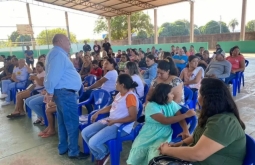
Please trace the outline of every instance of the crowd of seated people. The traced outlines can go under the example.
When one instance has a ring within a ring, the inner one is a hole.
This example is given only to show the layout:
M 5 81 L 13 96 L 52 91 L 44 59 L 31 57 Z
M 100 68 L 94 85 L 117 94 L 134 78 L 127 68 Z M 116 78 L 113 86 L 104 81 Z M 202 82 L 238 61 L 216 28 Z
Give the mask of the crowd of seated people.
M 146 165 L 154 157 L 159 155 L 160 153 L 186 160 L 193 162 L 199 162 L 216 165 L 217 163 L 212 157 L 226 160 L 228 162 L 232 162 L 231 157 L 235 157 L 236 161 L 243 161 L 245 143 L 243 143 L 244 135 L 244 126 L 239 117 L 238 111 L 232 98 L 222 99 L 226 97 L 230 97 L 230 93 L 224 84 L 229 84 L 237 74 L 234 73 L 245 70 L 244 58 L 240 53 L 238 46 L 232 48 L 229 57 L 225 58 L 225 53 L 218 45 L 214 57 L 210 58 L 209 51 L 201 47 L 198 54 L 192 44 L 188 52 L 185 47 L 172 46 L 170 52 L 158 50 L 154 47 L 147 49 L 146 53 L 141 49 L 138 50 L 129 48 L 125 51 L 118 50 L 118 54 L 114 54 L 110 44 L 106 39 L 102 47 L 96 42 L 92 50 L 86 41 L 82 51 L 75 53 L 75 58 L 70 59 L 76 69 L 80 74 L 82 80 L 89 75 L 95 75 L 97 80 L 92 86 L 84 86 L 84 92 L 80 97 L 79 102 L 87 101 L 93 91 L 100 88 L 108 92 L 118 91 L 118 93 L 113 99 L 112 105 L 102 109 L 93 115 L 92 120 L 94 123 L 83 129 L 82 133 L 82 137 L 88 145 L 91 152 L 94 156 L 98 165 L 103 165 L 109 155 L 109 151 L 104 144 L 107 141 L 116 137 L 118 127 L 123 123 L 130 122 L 132 123 L 125 127 L 122 136 L 129 134 L 132 128 L 137 115 L 139 99 L 145 96 L 146 98 L 144 115 L 138 120 L 145 123 L 134 142 L 128 159 L 127 164 L 133 165 L 142 164 Z M 25 98 L 25 103 L 30 109 L 36 113 L 37 119 L 32 123 L 42 125 L 46 124 L 43 117 L 45 112 L 48 122 L 48 127 L 37 135 L 43 138 L 47 138 L 56 134 L 55 125 L 55 120 L 53 115 L 56 111 L 56 105 L 53 101 L 45 105 L 43 109 L 45 92 L 42 88 L 45 74 L 44 70 L 45 54 L 39 57 L 36 67 L 36 74 L 30 75 L 29 78 L 34 85 L 28 89 L 17 93 L 14 112 L 7 116 L 9 118 L 24 116 L 25 112 L 23 106 Z M 6 105 L 10 104 L 10 92 L 15 84 L 19 87 L 24 87 L 29 74 L 34 72 L 30 68 L 26 66 L 23 59 L 19 60 L 15 58 L 7 58 L 4 68 L 2 68 L 2 93 L 1 98 L 6 98 L 6 102 L 1 105 Z M 190 110 L 183 114 L 179 112 L 181 105 L 185 105 L 184 88 L 185 86 L 189 88 L 194 92 L 199 92 L 199 97 L 198 102 L 202 107 L 198 125 L 194 135 L 190 136 L 184 119 L 195 115 L 194 111 Z M 171 141 L 171 136 L 173 131 L 169 125 L 179 121 L 183 129 L 183 141 L 175 144 L 165 144 L 164 142 Z M 229 145 L 237 146 L 241 144 L 240 153 L 238 156 L 231 152 L 229 155 L 224 154 L 232 149 Z M 231 121 L 234 129 L 239 131 L 234 134 L 232 129 L 226 126 L 230 123 L 225 123 L 225 127 L 219 128 L 221 123 Z M 95 122 L 98 116 L 105 113 L 110 113 L 109 117 Z M 212 150 L 204 151 L 204 147 L 209 142 L 214 144 Z M 217 86 L 218 95 L 214 97 L 212 93 L 213 83 Z M 90 105 L 86 105 L 88 113 L 92 112 L 94 106 Z M 225 136 L 214 135 L 217 128 Z M 233 134 L 230 142 L 226 140 L 227 134 Z M 147 95 L 144 90 L 145 84 L 149 87 L 149 91 Z M 215 102 L 214 109 L 208 106 L 210 102 Z M 188 156 L 183 156 L 181 152 L 186 152 Z M 185 144 L 191 147 L 178 147 Z M 190 154 L 194 151 L 196 155 L 194 157 Z M 223 104 L 218 103 L 224 100 Z M 228 106 L 233 107 L 230 110 Z M 205 152 L 199 152 L 200 149 Z

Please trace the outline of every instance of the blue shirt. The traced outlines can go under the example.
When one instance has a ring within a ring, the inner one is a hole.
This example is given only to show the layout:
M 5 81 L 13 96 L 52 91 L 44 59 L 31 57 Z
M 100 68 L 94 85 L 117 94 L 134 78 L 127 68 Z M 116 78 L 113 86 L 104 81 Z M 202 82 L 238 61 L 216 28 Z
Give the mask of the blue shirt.
M 155 63 L 153 65 L 149 67 L 149 69 L 145 71 L 145 74 L 144 72 L 143 77 L 145 82 L 149 87 L 151 85 L 151 81 L 156 78 L 157 72 L 157 67 L 158 65 L 159 64 Z
M 24 52 L 28 55 L 26 56 L 33 56 L 33 51 L 31 50 L 27 50 Z
M 64 51 L 61 47 L 55 46 L 54 46 L 48 54 L 46 58 L 46 66 L 45 71 L 46 75 L 44 81 L 44 85 L 46 90 L 49 94 L 53 94 L 54 93 L 54 89 L 63 89 L 61 88 L 71 89 L 77 91 L 79 91 L 81 87 L 81 79 L 79 74 L 74 67 L 74 66 L 69 57 L 68 58 L 68 53 Z
M 176 65 L 177 67 L 182 69 L 186 67 L 188 60 L 188 56 L 186 55 L 175 55 L 171 58 L 179 60 L 184 60 L 185 62 L 186 63 L 180 64 L 181 63 L 176 63 Z

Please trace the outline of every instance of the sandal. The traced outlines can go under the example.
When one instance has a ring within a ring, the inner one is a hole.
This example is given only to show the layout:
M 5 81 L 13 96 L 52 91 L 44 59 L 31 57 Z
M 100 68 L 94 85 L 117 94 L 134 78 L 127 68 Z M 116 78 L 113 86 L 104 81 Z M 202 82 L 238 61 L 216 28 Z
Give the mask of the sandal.
M 32 123 L 34 124 L 39 124 L 43 121 L 41 119 L 37 119 L 37 120 Z
M 15 114 L 10 114 L 5 117 L 9 118 L 12 118 L 24 116 L 26 114 L 17 113 Z

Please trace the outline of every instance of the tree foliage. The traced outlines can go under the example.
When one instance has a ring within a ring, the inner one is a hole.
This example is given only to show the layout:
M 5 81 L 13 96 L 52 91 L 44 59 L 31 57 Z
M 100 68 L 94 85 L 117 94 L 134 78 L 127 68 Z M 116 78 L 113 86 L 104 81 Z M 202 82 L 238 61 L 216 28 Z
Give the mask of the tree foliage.
M 246 26 L 246 30 L 247 32 L 251 32 L 255 31 L 255 20 L 252 20 L 248 22 Z
M 138 33 L 141 31 L 142 31 L 146 32 L 147 36 L 151 36 L 153 32 L 153 26 L 150 22 L 150 16 L 142 12 L 131 13 L 131 33 Z M 111 37 L 113 40 L 124 39 L 128 37 L 128 27 L 127 16 L 125 15 L 120 15 L 122 16 L 118 16 L 111 18 L 111 24 L 110 22 L 111 30 Z M 108 31 L 108 23 L 106 19 L 102 17 L 100 17 L 96 22 L 95 24 L 94 33 L 98 33 L 96 34 L 106 31 Z
M 147 31 L 142 30 L 138 32 L 136 38 L 139 39 L 144 39 L 148 38 L 148 36 L 146 32 Z
M 202 35 L 203 34 L 216 34 L 220 33 L 220 24 L 221 26 L 221 33 L 228 33 L 230 32 L 225 22 L 219 22 L 212 20 L 210 21 L 206 24 L 206 25 L 199 28 Z
M 37 44 L 42 45 L 52 44 L 52 40 L 55 34 L 63 34 L 67 35 L 67 33 L 66 29 L 60 28 L 54 28 L 56 29 L 45 30 L 41 31 L 37 36 L 36 38 Z M 70 32 L 70 41 L 71 43 L 75 43 L 77 42 L 76 35 L 74 33 Z
M 8 40 L 12 42 L 30 42 L 31 40 L 31 36 L 29 35 L 22 35 L 18 34 L 18 32 L 17 31 L 13 31 L 9 37 L 8 35 Z M 13 46 L 18 46 L 21 44 L 13 44 Z
M 232 32 L 234 32 L 237 25 L 238 27 L 239 23 L 237 19 L 232 19 L 229 23 L 229 25 L 228 25 L 232 30 Z
M 178 20 L 172 23 L 169 23 L 167 22 L 161 25 L 159 29 L 159 35 L 160 37 L 169 36 L 180 36 L 189 35 L 190 33 L 190 22 L 186 20 Z M 194 25 L 194 34 L 199 36 L 200 32 L 196 25 Z

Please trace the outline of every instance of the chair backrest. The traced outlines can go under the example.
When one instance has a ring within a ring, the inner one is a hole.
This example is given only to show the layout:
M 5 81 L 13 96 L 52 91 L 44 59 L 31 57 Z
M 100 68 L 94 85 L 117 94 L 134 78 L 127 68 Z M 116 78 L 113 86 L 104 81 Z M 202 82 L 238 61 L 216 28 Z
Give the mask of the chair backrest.
M 189 104 L 192 100 L 193 98 L 193 94 L 192 90 L 187 87 L 184 86 L 184 91 L 185 101 L 185 105 Z
M 91 102 L 93 105 L 95 110 L 100 109 L 101 109 L 106 106 L 110 104 L 111 102 L 111 97 L 110 93 L 105 90 L 101 89 L 96 89 L 98 90 L 95 90 L 91 93 L 90 98 Z
M 249 61 L 247 60 L 245 60 L 245 66 L 246 68 L 249 64 Z
M 89 75 L 85 77 L 84 80 L 83 84 L 86 83 L 88 83 L 88 86 L 90 86 L 94 84 L 96 82 L 97 78 L 95 75 Z
M 140 118 L 141 114 L 142 115 L 143 108 L 143 104 L 139 99 L 139 104 L 137 116 L 137 119 Z
M 243 165 L 255 165 L 255 140 L 253 138 L 246 134 L 246 155 L 244 160 Z
M 120 58 L 116 58 L 116 63 L 120 62 Z
M 145 103 L 146 97 L 149 91 L 149 86 L 146 84 L 144 84 L 144 96 L 140 98 L 139 98 L 142 103 Z
M 187 118 L 185 119 L 187 124 L 188 126 L 189 124 L 189 132 L 191 135 L 194 131 L 197 124 L 197 117 L 195 116 L 191 116 L 193 117 Z M 178 124 L 180 123 L 174 123 L 176 124 L 172 124 L 171 126 L 173 130 L 172 139 L 176 138 L 178 134 L 182 133 L 183 132 L 182 127 Z M 188 108 L 187 108 L 183 106 L 182 106 L 181 110 L 180 110 L 182 114 L 187 112 L 188 110 Z
M 79 97 L 78 96 L 79 100 L 83 94 L 84 90 L 83 84 L 82 83 L 80 90 L 78 91 Z

